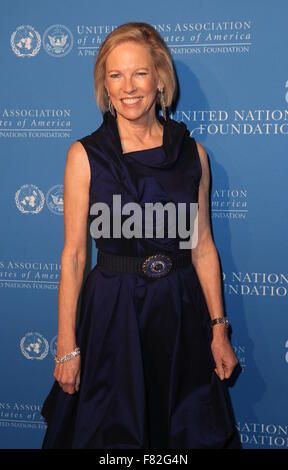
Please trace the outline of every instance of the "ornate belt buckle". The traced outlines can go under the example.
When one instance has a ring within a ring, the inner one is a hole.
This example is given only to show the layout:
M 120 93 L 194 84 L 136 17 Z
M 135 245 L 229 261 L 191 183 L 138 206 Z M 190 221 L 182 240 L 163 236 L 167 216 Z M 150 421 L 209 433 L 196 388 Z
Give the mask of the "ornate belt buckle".
M 167 275 L 171 269 L 172 265 L 172 260 L 169 256 L 162 254 L 156 254 L 148 257 L 143 261 L 142 266 L 142 271 L 147 277 L 154 278 L 158 278 Z

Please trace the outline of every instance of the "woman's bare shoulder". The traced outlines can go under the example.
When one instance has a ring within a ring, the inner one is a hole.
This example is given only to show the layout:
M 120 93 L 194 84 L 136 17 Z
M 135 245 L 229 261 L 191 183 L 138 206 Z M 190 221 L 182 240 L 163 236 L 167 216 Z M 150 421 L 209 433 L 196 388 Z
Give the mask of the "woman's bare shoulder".
M 207 160 L 208 157 L 205 149 L 203 145 L 199 142 L 195 140 L 197 147 L 197 149 L 202 163 L 202 160 Z
M 70 146 L 67 151 L 66 166 L 66 172 L 72 173 L 79 178 L 90 179 L 90 167 L 87 153 L 84 147 L 80 141 L 74 141 Z
M 72 158 L 76 158 L 75 156 L 79 155 L 81 159 L 81 157 L 84 159 L 88 157 L 84 146 L 80 141 L 76 141 L 72 143 L 68 149 L 68 152 L 69 156 L 72 155 L 71 159 Z
M 195 140 L 201 164 L 202 170 L 202 174 L 201 178 L 203 184 L 204 181 L 209 186 L 210 176 L 209 159 L 206 151 L 202 144 L 201 143 Z

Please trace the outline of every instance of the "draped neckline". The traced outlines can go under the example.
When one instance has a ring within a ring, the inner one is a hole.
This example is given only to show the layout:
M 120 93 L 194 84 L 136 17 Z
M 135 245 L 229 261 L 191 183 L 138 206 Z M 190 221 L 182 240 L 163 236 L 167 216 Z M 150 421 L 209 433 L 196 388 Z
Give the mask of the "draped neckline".
M 173 119 L 168 114 L 166 121 L 162 115 L 156 116 L 156 117 L 163 126 L 163 135 L 162 139 L 163 141 L 162 145 L 148 149 L 138 150 L 132 151 L 125 154 L 123 150 L 116 117 L 111 114 L 110 111 L 106 111 L 103 116 L 103 130 L 105 131 L 111 145 L 114 145 L 117 153 L 125 162 L 129 161 L 133 161 L 133 157 L 129 158 L 129 155 L 147 153 L 144 158 L 134 160 L 146 166 L 153 167 L 158 166 L 162 168 L 169 168 L 176 162 L 180 154 L 185 134 L 186 135 L 190 135 L 185 123 L 183 121 L 179 122 Z M 149 159 L 149 152 L 152 152 L 157 149 L 164 153 L 166 158 L 155 162 L 155 159 Z

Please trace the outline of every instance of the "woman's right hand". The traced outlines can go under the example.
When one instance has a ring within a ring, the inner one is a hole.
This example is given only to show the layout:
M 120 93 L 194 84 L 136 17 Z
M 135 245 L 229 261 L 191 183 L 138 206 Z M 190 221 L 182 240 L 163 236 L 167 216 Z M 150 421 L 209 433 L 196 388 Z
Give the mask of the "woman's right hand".
M 72 359 L 62 363 L 55 363 L 55 367 L 53 375 L 58 382 L 63 391 L 69 394 L 73 394 L 79 390 L 80 382 L 81 358 L 80 354 Z M 61 356 L 68 353 L 64 353 L 58 354 L 57 352 L 57 356 Z M 70 352 L 74 349 L 72 348 L 69 352 Z

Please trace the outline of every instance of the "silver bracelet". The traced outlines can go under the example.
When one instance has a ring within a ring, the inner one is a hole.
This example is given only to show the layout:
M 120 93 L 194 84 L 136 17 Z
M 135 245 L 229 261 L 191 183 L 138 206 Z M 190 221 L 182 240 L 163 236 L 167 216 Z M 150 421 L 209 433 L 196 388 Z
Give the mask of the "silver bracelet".
M 63 356 L 59 357 L 56 355 L 53 356 L 54 360 L 58 363 L 62 363 L 72 359 L 78 355 L 80 354 L 80 348 L 77 346 L 72 352 Z

